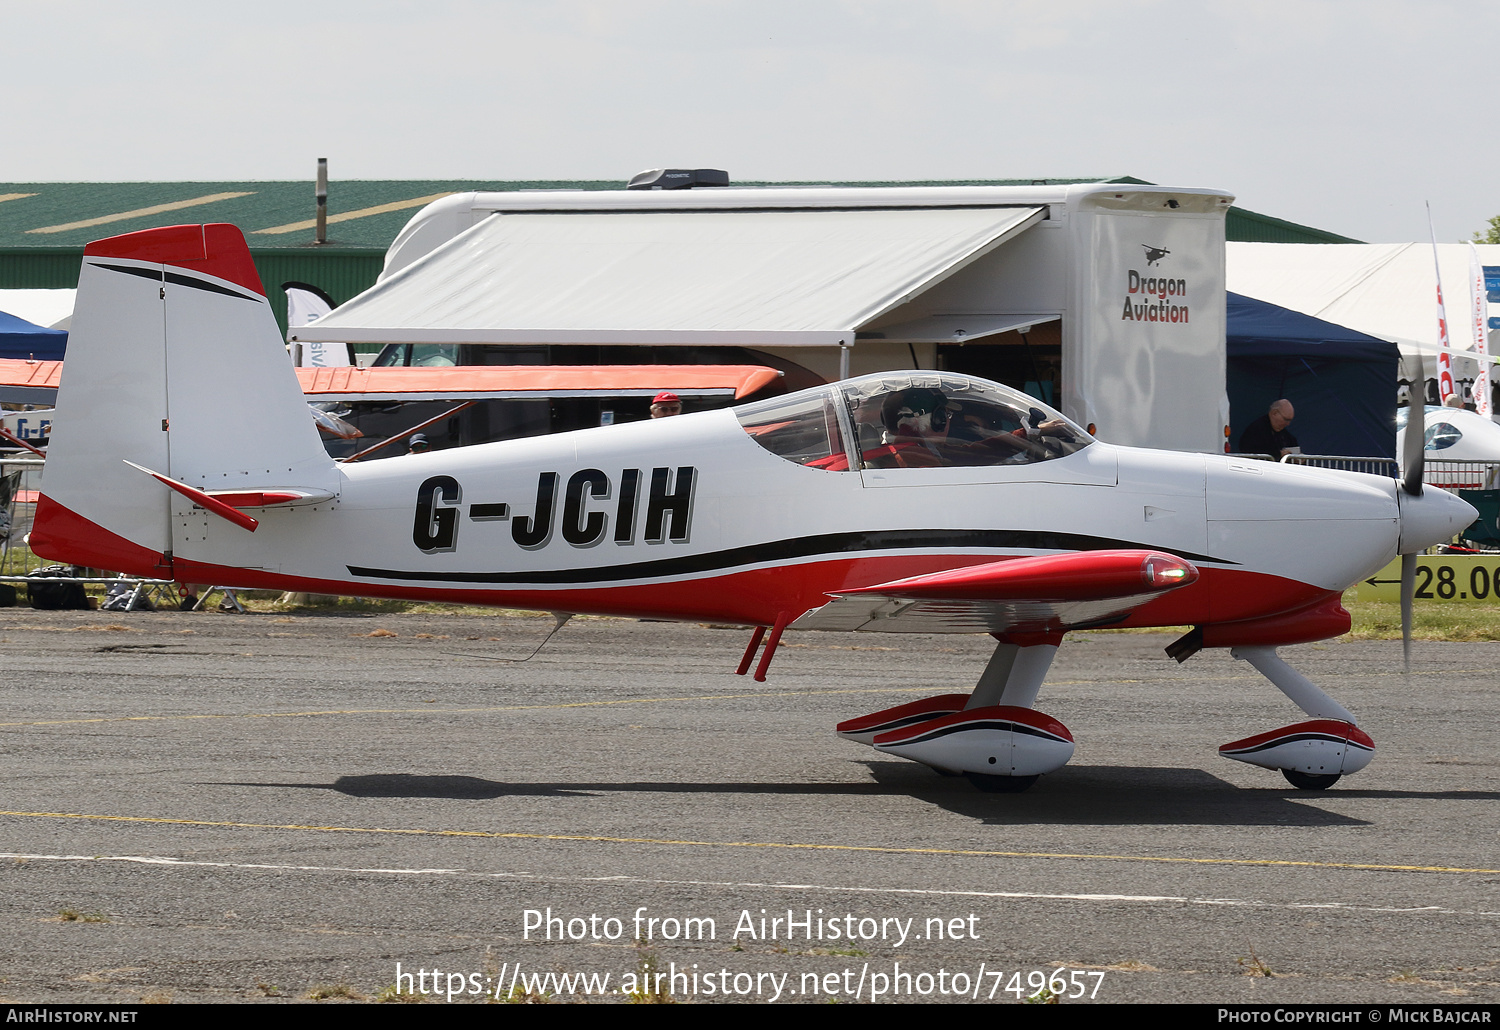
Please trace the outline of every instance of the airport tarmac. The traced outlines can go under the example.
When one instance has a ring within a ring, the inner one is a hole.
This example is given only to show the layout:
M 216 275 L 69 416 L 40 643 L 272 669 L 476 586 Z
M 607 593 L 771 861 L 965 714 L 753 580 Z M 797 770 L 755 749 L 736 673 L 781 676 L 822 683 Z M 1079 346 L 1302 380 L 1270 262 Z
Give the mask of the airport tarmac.
M 1337 643 L 1284 649 L 1283 655 L 1357 714 L 1380 748 L 1370 768 L 1325 793 L 1296 792 L 1278 774 L 1218 758 L 1219 744 L 1301 719 L 1300 712 L 1245 664 L 1208 651 L 1179 666 L 1162 653 L 1166 635 L 1073 633 L 1060 652 L 1038 706 L 1067 724 L 1079 742 L 1073 763 L 1022 795 L 994 795 L 834 736 L 835 722 L 923 696 L 970 689 L 988 655 L 987 637 L 789 633 L 765 684 L 734 676 L 746 630 L 578 618 L 528 663 L 486 660 L 527 654 L 551 620 L 510 616 L 59 613 L 0 610 L 5 796 L 0 801 L 0 910 L 6 930 L 0 1000 L 27 1002 L 250 1001 L 376 995 L 395 984 L 435 1001 L 552 994 L 555 1001 L 618 1000 L 659 989 L 679 1001 L 1014 1001 L 1046 981 L 1085 1002 L 1500 1002 L 1500 761 L 1495 754 L 1500 643 L 1416 644 L 1412 678 L 1401 675 L 1399 642 Z

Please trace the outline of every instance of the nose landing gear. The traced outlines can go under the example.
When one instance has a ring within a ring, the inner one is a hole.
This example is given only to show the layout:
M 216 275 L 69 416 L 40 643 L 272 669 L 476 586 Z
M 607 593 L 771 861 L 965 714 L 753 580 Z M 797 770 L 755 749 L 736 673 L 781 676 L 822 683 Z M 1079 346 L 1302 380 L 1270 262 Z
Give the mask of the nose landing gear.
M 1375 746 L 1371 737 L 1355 725 L 1353 715 L 1278 657 L 1273 647 L 1234 647 L 1232 656 L 1249 662 L 1313 719 L 1225 744 L 1218 751 L 1223 757 L 1283 772 L 1286 779 L 1299 790 L 1327 790 L 1343 776 L 1362 770 L 1373 759 Z

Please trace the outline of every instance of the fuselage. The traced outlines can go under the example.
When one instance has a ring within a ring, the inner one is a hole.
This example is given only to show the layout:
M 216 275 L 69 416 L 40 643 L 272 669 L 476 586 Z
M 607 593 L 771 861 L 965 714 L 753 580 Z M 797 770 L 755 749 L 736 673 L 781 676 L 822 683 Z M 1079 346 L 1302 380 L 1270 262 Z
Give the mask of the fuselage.
M 764 624 L 826 604 L 830 592 L 1010 557 L 1125 547 L 1165 550 L 1194 562 L 1201 580 L 1141 607 L 1125 625 L 1174 625 L 1254 619 L 1313 606 L 1381 567 L 1396 554 L 1400 520 L 1393 480 L 1192 453 L 1140 450 L 1094 441 L 1065 456 L 1022 465 L 834 470 L 792 462 L 756 443 L 730 410 L 341 466 L 338 498 L 325 504 L 258 511 L 260 529 L 251 535 L 174 497 L 174 521 L 193 526 L 174 542 L 178 578 L 570 611 Z
M 719 411 L 363 463 L 335 464 L 318 439 L 242 235 L 233 226 L 212 224 L 147 230 L 89 244 L 80 274 L 66 378 L 31 537 L 34 552 L 54 560 L 179 581 L 784 627 L 827 605 L 836 593 L 1004 559 L 1096 551 L 1161 551 L 1193 564 L 1195 577 L 1107 614 L 1127 624 L 1239 627 L 1202 635 L 1205 646 L 1284 643 L 1337 634 L 1348 624 L 1337 594 L 1402 551 L 1409 553 L 1463 529 L 1474 509 L 1438 490 L 1398 495 L 1394 480 L 1206 455 L 1112 447 L 1022 392 L 960 374 L 927 370 L 882 372 Z M 1012 624 L 959 622 L 950 631 L 1008 632 Z M 900 631 L 901 618 L 882 618 L 874 628 Z

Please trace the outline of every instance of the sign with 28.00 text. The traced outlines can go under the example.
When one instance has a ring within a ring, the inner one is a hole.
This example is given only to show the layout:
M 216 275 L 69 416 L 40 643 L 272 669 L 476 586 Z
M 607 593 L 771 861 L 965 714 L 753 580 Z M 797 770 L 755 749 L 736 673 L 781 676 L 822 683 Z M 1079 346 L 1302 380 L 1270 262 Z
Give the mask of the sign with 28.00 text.
M 1415 600 L 1419 603 L 1445 602 L 1500 605 L 1500 555 L 1423 555 L 1417 559 Z M 1358 600 L 1400 602 L 1400 562 L 1398 558 L 1373 576 L 1358 583 Z

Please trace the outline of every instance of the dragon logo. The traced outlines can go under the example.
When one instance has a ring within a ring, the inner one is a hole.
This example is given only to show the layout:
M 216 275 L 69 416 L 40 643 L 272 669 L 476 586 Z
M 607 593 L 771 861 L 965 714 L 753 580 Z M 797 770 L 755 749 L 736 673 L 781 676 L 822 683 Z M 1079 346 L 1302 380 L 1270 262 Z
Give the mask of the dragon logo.
M 1148 266 L 1153 266 L 1159 263 L 1161 259 L 1170 254 L 1171 252 L 1165 248 L 1155 247 L 1149 245 L 1141 244 L 1146 253 L 1146 258 Z

